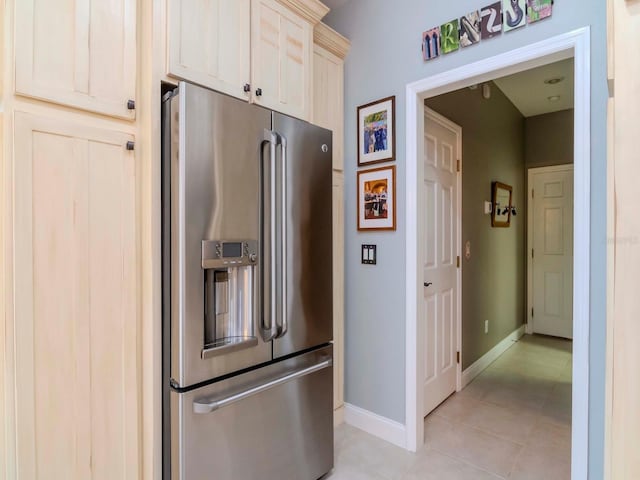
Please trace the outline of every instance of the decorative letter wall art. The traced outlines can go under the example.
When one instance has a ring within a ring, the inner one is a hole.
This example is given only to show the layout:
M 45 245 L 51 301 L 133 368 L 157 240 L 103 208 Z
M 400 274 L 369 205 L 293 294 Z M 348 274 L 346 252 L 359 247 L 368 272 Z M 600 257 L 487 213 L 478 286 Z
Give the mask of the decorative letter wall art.
M 481 9 L 481 39 L 484 40 L 492 38 L 501 34 L 502 32 L 502 2 L 497 2 Z
M 508 32 L 539 21 L 552 15 L 553 4 L 554 0 L 500 0 L 468 14 L 423 32 L 421 49 L 424 61 L 435 59 L 443 54 L 447 54 L 475 44 L 498 36 L 504 32 Z
M 503 0 L 504 22 L 504 31 L 507 32 L 517 28 L 523 27 L 526 23 L 526 0 Z

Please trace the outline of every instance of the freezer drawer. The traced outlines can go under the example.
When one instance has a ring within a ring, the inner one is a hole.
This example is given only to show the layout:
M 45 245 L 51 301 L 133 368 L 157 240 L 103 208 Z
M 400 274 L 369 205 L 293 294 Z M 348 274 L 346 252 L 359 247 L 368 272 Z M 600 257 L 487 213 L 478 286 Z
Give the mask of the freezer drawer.
M 285 479 L 316 480 L 333 467 L 332 346 L 324 348 L 270 365 L 264 368 L 184 393 L 171 392 L 172 480 L 281 480 Z

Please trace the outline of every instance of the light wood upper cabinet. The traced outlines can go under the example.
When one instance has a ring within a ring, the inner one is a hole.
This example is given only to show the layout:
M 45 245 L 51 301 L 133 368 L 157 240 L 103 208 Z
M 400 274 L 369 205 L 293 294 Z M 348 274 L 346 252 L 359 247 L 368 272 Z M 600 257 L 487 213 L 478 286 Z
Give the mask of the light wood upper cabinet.
M 140 307 L 136 171 L 133 152 L 124 147 L 134 137 L 123 133 L 89 127 L 81 123 L 17 112 L 15 118 L 14 190 L 15 194 L 14 231 L 15 310 L 14 314 L 15 350 L 17 457 L 18 480 L 57 479 L 81 480 L 116 479 L 137 480 L 140 476 Z
M 122 118 L 133 119 L 136 111 L 128 108 L 128 100 L 135 100 L 136 82 L 136 0 L 15 0 L 15 87 L 16 93 L 86 110 Z
M 169 0 L 168 25 L 168 75 L 193 82 L 242 99 L 250 99 L 250 64 L 251 0 Z M 244 91 L 244 85 L 249 85 L 249 92 Z
M 344 64 L 343 60 L 320 46 L 314 45 L 314 75 L 313 96 L 314 100 L 313 115 L 313 120 L 315 124 L 333 131 L 333 168 L 342 171 L 344 154 L 344 103 L 343 90 Z
M 275 0 L 252 0 L 252 28 L 251 41 L 252 45 L 251 68 L 253 99 L 257 104 L 301 119 L 310 120 L 311 106 L 313 25 Z
M 350 47 L 350 42 L 345 38 L 324 24 L 319 22 L 314 29 L 314 41 L 313 96 L 313 123 L 333 131 L 333 169 L 342 171 L 344 164 L 344 60 Z

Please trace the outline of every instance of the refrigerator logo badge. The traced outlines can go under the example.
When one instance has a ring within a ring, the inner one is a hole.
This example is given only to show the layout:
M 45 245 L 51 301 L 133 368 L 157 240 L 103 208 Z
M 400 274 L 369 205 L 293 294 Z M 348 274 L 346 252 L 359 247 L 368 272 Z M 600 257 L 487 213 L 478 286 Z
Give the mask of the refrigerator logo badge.
M 327 153 L 328 151 L 329 150 L 327 145 L 325 144 L 324 143 L 321 147 L 321 149 L 323 153 Z

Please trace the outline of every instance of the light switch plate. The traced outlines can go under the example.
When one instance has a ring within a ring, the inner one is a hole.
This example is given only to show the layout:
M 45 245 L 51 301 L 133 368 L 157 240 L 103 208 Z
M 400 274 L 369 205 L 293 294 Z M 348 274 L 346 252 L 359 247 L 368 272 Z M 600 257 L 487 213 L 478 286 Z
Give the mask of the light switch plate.
M 363 243 L 362 247 L 361 260 L 362 264 L 373 265 L 377 263 L 377 245 L 364 245 Z

